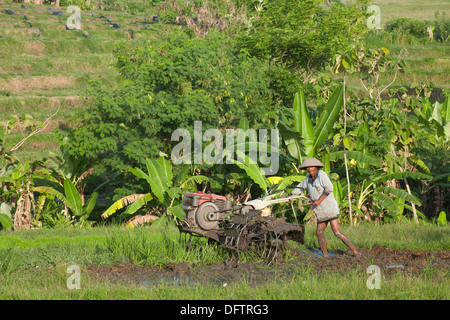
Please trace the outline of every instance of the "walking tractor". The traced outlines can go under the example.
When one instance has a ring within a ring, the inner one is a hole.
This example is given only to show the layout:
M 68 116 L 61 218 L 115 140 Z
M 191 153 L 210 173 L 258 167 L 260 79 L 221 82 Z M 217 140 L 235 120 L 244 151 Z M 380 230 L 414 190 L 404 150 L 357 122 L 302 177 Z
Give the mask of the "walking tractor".
M 293 200 L 299 200 L 299 205 L 308 204 L 309 199 L 303 196 L 294 195 L 277 198 L 285 191 L 271 195 L 267 195 L 261 198 L 245 202 L 241 205 L 233 206 L 232 200 L 227 197 L 214 194 L 198 192 L 194 193 L 185 193 L 182 206 L 185 213 L 185 219 L 180 222 L 179 226 L 180 232 L 193 235 L 200 235 L 217 242 L 222 247 L 237 253 L 239 257 L 243 254 L 248 255 L 253 258 L 260 257 L 269 264 L 275 259 L 280 249 L 287 246 L 287 239 L 303 243 L 304 239 L 304 226 L 298 224 L 293 204 Z M 291 208 L 277 213 L 272 213 L 271 206 L 283 202 L 291 202 Z M 284 212 L 292 209 L 297 224 L 287 223 Z M 281 214 L 281 217 L 274 217 Z

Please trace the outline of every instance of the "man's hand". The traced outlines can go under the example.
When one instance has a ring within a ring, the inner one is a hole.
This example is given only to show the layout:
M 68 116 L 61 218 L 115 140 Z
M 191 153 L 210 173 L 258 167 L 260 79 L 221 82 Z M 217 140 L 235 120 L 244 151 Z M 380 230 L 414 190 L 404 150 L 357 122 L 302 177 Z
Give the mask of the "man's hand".
M 326 199 L 327 195 L 323 194 L 318 200 L 312 202 L 312 204 L 316 207 L 318 207 L 322 202 L 322 201 Z

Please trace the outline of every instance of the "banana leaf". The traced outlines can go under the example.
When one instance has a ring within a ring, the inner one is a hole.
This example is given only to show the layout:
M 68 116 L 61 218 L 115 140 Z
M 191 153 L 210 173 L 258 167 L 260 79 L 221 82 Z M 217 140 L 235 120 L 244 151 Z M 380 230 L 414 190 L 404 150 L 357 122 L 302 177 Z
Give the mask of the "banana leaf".
M 424 161 L 414 154 L 412 154 L 409 158 L 418 168 L 421 171 L 426 174 L 431 174 L 431 172 L 427 165 L 424 162 Z
M 94 208 L 98 197 L 98 193 L 96 192 L 94 192 L 86 203 L 85 210 L 86 216 L 89 216 L 91 212 L 92 212 Z
M 289 186 L 298 184 L 298 183 L 302 181 L 307 177 L 304 175 L 291 175 L 283 178 L 279 183 L 276 189 L 276 191 L 280 191 Z
M 144 179 L 150 184 L 151 179 L 149 175 L 144 172 L 144 171 L 139 168 L 131 168 L 127 170 L 132 173 L 139 178 Z
M 295 130 L 300 133 L 304 141 L 304 146 L 305 154 L 308 155 L 310 154 L 314 144 L 314 138 L 315 138 L 313 126 L 306 103 L 305 93 L 302 89 L 301 91 L 295 94 L 294 99 L 293 107 L 294 125 Z
M 382 193 L 376 193 L 376 192 L 372 194 L 373 199 L 376 200 L 376 203 L 385 209 L 389 211 L 389 212 L 394 218 L 400 212 L 399 208 L 397 204 L 393 199 L 386 195 Z
M 322 113 L 319 118 L 318 122 L 314 129 L 314 141 L 313 146 L 309 153 L 308 152 L 308 157 L 313 157 L 318 147 L 327 140 L 329 133 L 332 129 L 335 123 L 339 116 L 339 113 L 343 104 L 343 86 L 339 85 L 334 91 L 326 104 Z
M 169 186 L 169 179 L 172 180 L 172 173 L 169 175 L 167 174 L 168 166 L 164 165 L 163 166 L 160 164 L 165 162 L 163 161 L 159 161 L 152 159 L 147 159 L 146 162 L 148 172 L 150 177 L 147 181 L 150 183 L 151 189 L 153 193 L 162 203 L 167 203 L 164 195 L 166 190 Z
M 426 216 L 416 208 L 415 210 L 418 216 L 423 219 L 425 220 L 426 218 Z M 402 204 L 403 207 L 411 211 L 413 211 L 413 210 L 412 206 L 409 205 L 405 203 L 406 204 Z
M 11 217 L 11 211 L 12 207 L 9 205 L 5 203 L 2 203 L 0 206 L 0 225 L 3 225 L 4 228 L 10 228 L 14 225 L 13 224 Z
M 346 152 L 347 158 L 351 158 L 356 160 L 359 163 L 364 163 L 372 165 L 379 167 L 381 166 L 381 161 L 378 159 L 358 151 L 350 150 L 346 150 Z M 333 161 L 344 158 L 344 151 L 339 151 L 329 154 L 329 160 Z
M 174 215 L 176 217 L 181 220 L 184 219 L 185 213 L 183 209 L 181 208 L 181 204 L 171 207 L 168 208 L 168 211 Z
M 38 192 L 46 194 L 49 194 L 55 197 L 59 200 L 63 202 L 67 207 L 69 207 L 69 203 L 68 203 L 66 198 L 63 193 L 60 192 L 51 187 L 45 186 L 37 186 L 39 187 L 34 187 L 33 190 L 34 192 Z
M 163 157 L 161 157 L 156 160 L 156 162 L 160 165 L 163 170 L 164 175 L 166 178 L 167 183 L 167 187 L 170 187 L 172 183 L 173 177 L 172 165 L 170 161 L 169 161 Z M 152 160 L 149 159 L 145 160 L 147 161 L 147 162 Z
M 106 219 L 112 215 L 119 210 L 135 202 L 144 197 L 146 201 L 150 201 L 152 199 L 148 196 L 152 194 L 133 194 L 120 199 L 113 203 L 101 216 Z M 132 209 L 127 209 L 130 211 L 128 213 L 132 212 Z M 140 208 L 142 205 L 138 207 Z
M 282 121 L 279 121 L 278 125 L 278 129 L 286 145 L 288 151 L 290 155 L 294 158 L 299 160 L 299 163 L 302 163 L 306 159 L 305 146 L 305 141 L 300 132 L 298 132 L 292 129 Z
M 178 186 L 178 185 L 184 178 L 188 173 L 191 168 L 190 165 L 183 165 L 177 172 L 176 170 L 176 174 L 174 177 L 173 186 Z
M 391 187 L 378 187 L 373 190 L 380 192 L 386 193 L 390 193 L 391 194 L 397 198 L 403 199 L 407 201 L 415 204 L 421 206 L 422 204 L 420 200 L 414 196 L 403 190 Z
M 340 205 L 341 205 L 342 200 L 344 199 L 342 187 L 339 181 L 334 181 L 332 182 L 333 186 L 333 194 L 339 206 Z
M 133 214 L 143 207 L 144 205 L 153 199 L 153 195 L 150 193 L 146 194 L 143 195 L 143 196 L 139 198 L 130 205 L 128 205 L 127 210 L 126 208 L 125 214 Z
M 82 216 L 83 212 L 82 210 L 83 206 L 82 205 L 82 201 L 81 197 L 72 181 L 69 179 L 65 179 L 64 182 L 64 188 L 65 196 L 67 200 L 67 205 L 72 212 L 75 216 Z
M 399 172 L 391 174 L 384 174 L 378 177 L 372 178 L 372 182 L 376 183 L 383 182 L 388 180 L 397 179 L 401 179 L 409 177 L 412 178 L 416 179 L 431 180 L 433 177 L 430 175 L 425 174 L 417 172 L 405 171 L 403 172 Z
M 193 186 L 204 181 L 211 182 L 210 178 L 206 176 L 202 175 L 194 175 L 196 176 L 192 176 L 185 180 L 180 186 L 181 189 L 185 189 L 186 187 Z
M 249 157 L 241 152 L 237 152 L 237 155 L 241 158 L 239 159 L 244 159 L 245 163 L 242 163 L 235 160 L 233 160 L 235 164 L 239 166 L 241 169 L 245 170 L 248 176 L 256 183 L 260 186 L 262 190 L 266 193 L 267 189 L 270 185 L 270 183 L 263 173 L 263 172 L 260 167 L 256 164 L 254 164 L 250 163 Z
M 0 225 L 1 225 L 5 228 L 11 228 L 13 225 L 13 221 L 12 223 L 11 217 L 7 216 L 6 214 L 0 213 Z

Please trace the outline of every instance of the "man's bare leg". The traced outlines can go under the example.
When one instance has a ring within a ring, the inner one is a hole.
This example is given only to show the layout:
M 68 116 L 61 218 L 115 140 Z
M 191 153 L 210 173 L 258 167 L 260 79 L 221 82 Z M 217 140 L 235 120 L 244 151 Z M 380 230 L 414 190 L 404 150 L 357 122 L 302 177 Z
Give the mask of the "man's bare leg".
M 324 231 L 328 223 L 329 222 L 318 222 L 317 225 L 317 229 L 316 233 L 318 237 L 319 245 L 324 257 L 328 257 L 327 246 L 327 244 L 324 235 Z
M 343 241 L 343 243 L 347 245 L 351 250 L 355 256 L 356 257 L 358 258 L 362 256 L 354 246 L 350 240 L 346 235 L 341 232 L 339 224 L 338 219 L 336 219 L 331 221 L 330 220 L 331 227 L 333 231 L 334 234 Z

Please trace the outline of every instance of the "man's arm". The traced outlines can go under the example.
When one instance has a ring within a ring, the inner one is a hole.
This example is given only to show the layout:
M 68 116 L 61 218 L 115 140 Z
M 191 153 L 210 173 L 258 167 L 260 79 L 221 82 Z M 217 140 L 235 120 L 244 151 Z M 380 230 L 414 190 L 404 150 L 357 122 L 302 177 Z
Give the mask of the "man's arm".
M 326 199 L 329 194 L 333 192 L 333 185 L 327 174 L 323 171 L 320 171 L 320 177 L 319 175 L 320 181 L 321 183 L 324 188 L 324 191 L 321 197 L 317 200 L 313 202 L 313 205 L 317 207 Z

